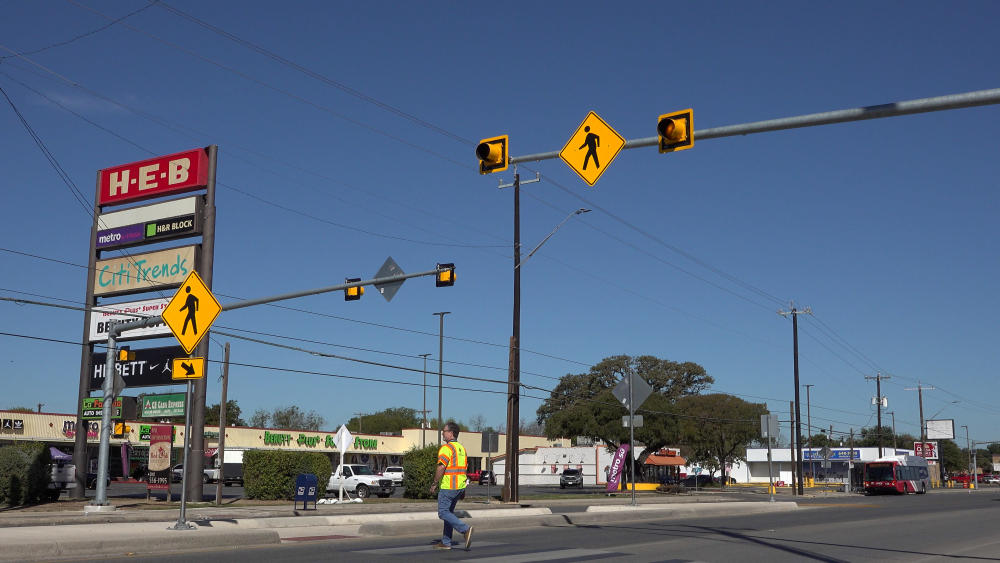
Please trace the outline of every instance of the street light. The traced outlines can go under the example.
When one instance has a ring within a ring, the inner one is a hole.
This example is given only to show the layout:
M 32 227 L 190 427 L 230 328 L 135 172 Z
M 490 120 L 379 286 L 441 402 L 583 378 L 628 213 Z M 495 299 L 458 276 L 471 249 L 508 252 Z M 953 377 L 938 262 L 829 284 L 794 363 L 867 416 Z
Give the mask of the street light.
M 442 443 L 441 427 L 443 423 L 442 407 L 443 401 L 443 395 L 442 391 L 443 387 L 443 327 L 444 315 L 451 313 L 449 312 L 437 312 L 432 314 L 439 316 L 439 375 L 438 404 L 438 443 L 439 447 Z
M 425 433 L 427 425 L 427 421 L 426 388 L 427 362 L 427 357 L 432 354 L 427 353 L 423 354 L 418 355 L 423 358 L 423 405 L 422 410 L 421 437 L 422 447 L 426 447 Z
M 546 242 L 568 221 L 575 216 L 592 211 L 589 209 L 581 208 L 572 212 L 561 222 L 529 252 L 527 256 L 516 265 L 515 269 L 519 268 L 539 250 L 542 245 Z
M 960 427 L 965 428 L 966 432 L 967 444 L 968 459 L 968 463 L 967 467 L 970 471 L 972 464 L 971 455 L 971 447 L 969 437 L 969 431 L 967 425 L 963 425 Z

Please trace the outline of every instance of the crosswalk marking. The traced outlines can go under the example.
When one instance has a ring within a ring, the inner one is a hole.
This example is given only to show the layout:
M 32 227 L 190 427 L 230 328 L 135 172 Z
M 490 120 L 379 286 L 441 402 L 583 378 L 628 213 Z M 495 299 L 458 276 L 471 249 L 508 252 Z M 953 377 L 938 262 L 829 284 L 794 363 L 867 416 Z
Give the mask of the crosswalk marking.
M 380 555 L 388 555 L 409 554 L 418 552 L 435 551 L 434 547 L 430 544 L 425 545 L 409 546 L 391 548 L 386 548 L 351 551 L 354 553 L 362 553 Z M 485 547 L 508 545 L 501 542 L 474 541 L 473 545 L 473 549 Z M 464 551 L 464 542 L 458 541 L 453 547 L 452 551 Z
M 604 557 L 616 555 L 625 555 L 621 553 L 603 550 L 574 548 L 525 554 L 511 555 L 506 555 L 494 557 L 482 558 L 475 558 L 463 560 L 472 563 L 525 563 L 558 560 L 563 559 L 574 559 Z

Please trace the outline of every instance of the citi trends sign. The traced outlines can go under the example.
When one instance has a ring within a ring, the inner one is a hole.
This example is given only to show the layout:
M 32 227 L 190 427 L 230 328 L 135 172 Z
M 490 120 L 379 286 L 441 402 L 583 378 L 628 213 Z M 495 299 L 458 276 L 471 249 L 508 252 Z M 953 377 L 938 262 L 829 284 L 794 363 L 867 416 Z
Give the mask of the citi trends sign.
M 188 151 L 104 169 L 100 171 L 100 182 L 98 202 L 101 206 L 114 205 L 200 189 L 207 186 L 209 162 L 207 151 L 200 148 Z

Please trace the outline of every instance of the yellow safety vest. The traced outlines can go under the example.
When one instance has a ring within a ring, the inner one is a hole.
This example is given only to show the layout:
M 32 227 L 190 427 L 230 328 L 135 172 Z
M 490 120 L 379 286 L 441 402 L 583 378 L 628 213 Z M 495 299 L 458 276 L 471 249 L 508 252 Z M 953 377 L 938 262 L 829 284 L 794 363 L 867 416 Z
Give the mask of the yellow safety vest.
M 439 449 L 438 456 L 438 462 L 445 466 L 445 471 L 439 485 L 440 489 L 462 489 L 466 488 L 467 482 L 467 455 L 463 446 L 458 441 L 454 441 L 443 444 Z

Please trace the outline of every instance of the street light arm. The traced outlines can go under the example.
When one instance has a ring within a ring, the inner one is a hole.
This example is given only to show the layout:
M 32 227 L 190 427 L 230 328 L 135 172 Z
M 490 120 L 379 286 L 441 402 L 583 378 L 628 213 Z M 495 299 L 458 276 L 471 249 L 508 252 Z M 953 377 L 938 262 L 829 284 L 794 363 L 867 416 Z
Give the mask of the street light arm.
M 548 240 L 568 221 L 574 216 L 592 211 L 590 209 L 580 208 L 571 213 L 562 221 L 545 237 L 529 252 L 527 256 L 516 265 L 515 269 L 520 267 L 524 263 L 539 250 L 544 243 Z

